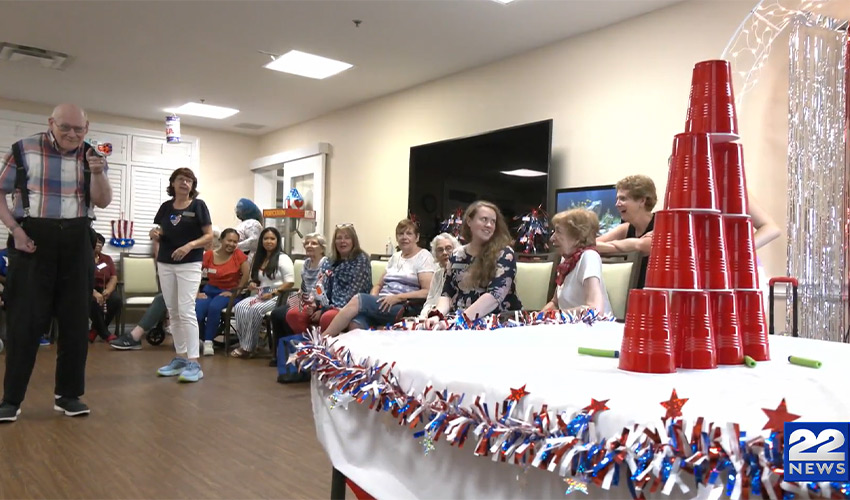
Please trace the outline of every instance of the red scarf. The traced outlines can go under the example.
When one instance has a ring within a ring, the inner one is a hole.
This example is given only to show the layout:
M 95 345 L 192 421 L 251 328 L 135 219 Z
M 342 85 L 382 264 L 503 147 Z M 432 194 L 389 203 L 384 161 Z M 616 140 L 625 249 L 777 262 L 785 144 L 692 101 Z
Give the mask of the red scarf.
M 563 257 L 563 261 L 557 267 L 556 284 L 558 287 L 562 285 L 566 276 L 575 268 L 584 252 L 588 250 L 596 250 L 596 246 L 590 246 L 576 249 L 571 255 Z

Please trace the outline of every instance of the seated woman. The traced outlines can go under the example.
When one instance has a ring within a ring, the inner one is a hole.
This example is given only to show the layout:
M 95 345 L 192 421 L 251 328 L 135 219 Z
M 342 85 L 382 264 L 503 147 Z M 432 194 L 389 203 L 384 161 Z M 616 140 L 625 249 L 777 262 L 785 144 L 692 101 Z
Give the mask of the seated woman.
M 560 309 L 566 311 L 577 312 L 590 307 L 601 313 L 611 313 L 612 310 L 602 277 L 602 264 L 600 254 L 595 250 L 596 236 L 599 230 L 598 216 L 592 211 L 582 208 L 576 208 L 556 214 L 552 219 L 554 230 L 551 240 L 561 254 L 561 261 L 557 268 L 556 281 L 556 292 L 552 299 L 542 310 Z
M 291 309 L 287 312 L 286 321 L 295 334 L 305 333 L 311 325 L 319 325 L 322 331 L 326 330 L 335 316 L 356 294 L 369 292 L 372 287 L 371 267 L 368 255 L 360 248 L 359 241 L 353 224 L 337 224 L 333 237 L 334 241 L 330 259 L 325 261 L 320 268 L 318 281 L 315 289 L 316 300 L 300 310 Z
M 237 203 L 235 210 L 235 214 L 240 221 L 236 228 L 238 239 L 238 247 L 243 253 L 248 254 L 256 251 L 260 238 L 259 236 L 263 228 L 262 222 L 262 213 L 255 203 L 245 198 L 241 198 Z
M 514 251 L 509 245 L 511 238 L 504 218 L 496 205 L 480 200 L 471 204 L 464 213 L 461 231 L 462 238 L 469 243 L 456 250 L 449 260 L 444 288 L 435 310 L 443 315 L 453 311 L 462 312 L 470 320 L 505 311 L 523 309 L 515 290 L 516 260 Z M 426 322 L 426 328 L 441 327 L 438 316 L 430 316 Z
M 203 356 L 214 356 L 213 340 L 217 334 L 221 320 L 222 310 L 227 307 L 232 295 L 232 289 L 244 287 L 247 283 L 250 275 L 250 271 L 246 256 L 237 246 L 239 237 L 236 229 L 226 228 L 219 236 L 220 244 L 216 250 L 205 250 L 202 267 L 209 281 L 198 294 L 196 301 L 196 314 L 200 331 L 204 337 Z
M 419 316 L 420 319 L 426 319 L 428 315 L 436 306 L 443 289 L 450 256 L 461 246 L 456 237 L 448 233 L 444 232 L 436 236 L 431 242 L 432 254 L 437 264 L 437 269 L 434 274 L 426 299 Z
M 295 335 L 286 322 L 286 314 L 291 309 L 301 311 L 306 307 L 311 307 L 315 300 L 315 288 L 318 281 L 321 266 L 327 261 L 326 252 L 326 239 L 321 233 L 313 232 L 303 237 L 303 245 L 306 255 L 302 268 L 300 293 L 291 295 L 287 301 L 273 310 L 270 316 L 275 341 L 284 338 L 288 339 L 285 343 L 300 335 Z M 276 360 L 272 366 L 277 366 Z
M 92 325 L 88 340 L 93 343 L 98 336 L 104 340 L 110 342 L 116 339 L 116 335 L 109 333 L 108 327 L 122 307 L 122 298 L 116 291 L 118 279 L 114 263 L 110 256 L 102 253 L 105 242 L 105 237 L 97 233 L 94 249 L 95 273 L 95 285 L 92 294 L 90 317 Z
M 653 181 L 649 177 L 641 175 L 632 175 L 621 180 L 616 184 L 617 192 L 616 206 L 620 213 L 623 223 L 596 239 L 596 250 L 602 255 L 611 253 L 640 251 L 644 256 L 649 256 L 652 240 L 652 234 L 654 227 L 654 215 L 652 211 L 657 202 L 656 188 Z M 636 288 L 643 288 L 645 280 L 648 257 L 642 257 L 639 278 Z
M 247 358 L 252 356 L 257 345 L 264 315 L 273 309 L 277 304 L 277 296 L 294 286 L 294 266 L 289 256 L 282 252 L 280 235 L 277 229 L 270 227 L 264 229 L 260 235 L 260 244 L 254 256 L 250 277 L 249 290 L 257 292 L 255 296 L 241 301 L 235 306 L 236 330 L 240 346 L 231 351 L 231 356 L 237 358 Z
M 426 299 L 435 269 L 434 259 L 428 251 L 419 247 L 419 227 L 407 218 L 398 223 L 395 233 L 400 251 L 393 254 L 388 262 L 387 267 L 379 282 L 374 286 L 369 294 L 363 293 L 356 295 L 343 307 L 323 333 L 329 336 L 335 336 L 347 329 L 367 328 L 396 322 L 403 316 L 407 307 L 407 301 L 411 299 Z M 419 313 L 418 306 L 411 314 Z

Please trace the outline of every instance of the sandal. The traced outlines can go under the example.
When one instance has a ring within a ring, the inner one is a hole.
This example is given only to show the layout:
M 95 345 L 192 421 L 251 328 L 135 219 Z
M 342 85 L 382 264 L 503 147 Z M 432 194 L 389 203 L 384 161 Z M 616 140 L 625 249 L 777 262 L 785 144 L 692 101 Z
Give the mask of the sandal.
M 253 355 L 253 353 L 244 350 L 239 347 L 237 347 L 230 352 L 230 356 L 234 358 L 247 359 L 251 358 Z

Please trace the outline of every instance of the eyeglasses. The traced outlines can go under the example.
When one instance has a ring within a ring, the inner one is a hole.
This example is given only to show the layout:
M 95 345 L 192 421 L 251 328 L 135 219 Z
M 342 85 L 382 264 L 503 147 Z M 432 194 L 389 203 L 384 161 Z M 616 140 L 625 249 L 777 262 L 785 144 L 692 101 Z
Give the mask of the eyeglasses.
M 73 126 L 66 124 L 56 124 L 57 128 L 62 132 L 66 133 L 73 130 L 77 135 L 83 135 L 86 131 L 86 127 Z
M 342 224 L 337 224 L 336 227 L 337 229 L 348 228 L 354 227 L 354 224 L 352 223 L 340 223 Z
M 439 246 L 435 247 L 435 252 L 439 254 L 442 253 L 452 253 L 454 249 L 453 245 L 448 245 L 446 246 Z

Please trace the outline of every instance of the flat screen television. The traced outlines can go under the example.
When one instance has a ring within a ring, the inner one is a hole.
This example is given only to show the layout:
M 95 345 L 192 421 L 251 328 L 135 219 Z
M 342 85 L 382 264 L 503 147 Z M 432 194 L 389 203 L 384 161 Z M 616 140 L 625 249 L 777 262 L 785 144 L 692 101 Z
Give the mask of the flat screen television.
M 425 247 L 439 231 L 441 222 L 447 219 L 458 209 L 463 210 L 473 201 L 484 199 L 495 203 L 503 213 L 513 232 L 520 220 L 514 220 L 540 206 L 546 209 L 551 151 L 553 121 L 550 119 L 494 131 L 474 136 L 448 140 L 411 147 L 409 165 L 409 188 L 408 211 L 417 217 L 421 229 L 420 245 Z M 528 177 L 513 175 L 509 172 L 532 175 Z
M 599 235 L 604 234 L 621 223 L 620 214 L 616 207 L 616 187 L 612 185 L 601 185 L 558 189 L 556 191 L 556 213 L 574 208 L 583 207 L 594 211 L 599 218 L 600 228 Z

